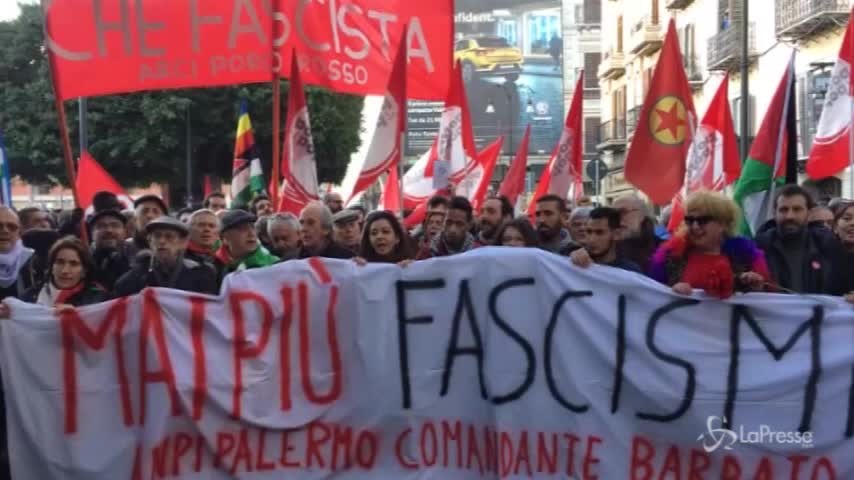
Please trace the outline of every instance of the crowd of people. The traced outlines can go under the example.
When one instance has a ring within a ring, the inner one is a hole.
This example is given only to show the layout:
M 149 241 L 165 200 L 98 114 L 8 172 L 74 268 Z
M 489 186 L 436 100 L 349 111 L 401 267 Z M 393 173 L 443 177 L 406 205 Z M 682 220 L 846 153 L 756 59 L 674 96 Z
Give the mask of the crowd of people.
M 699 192 L 686 198 L 683 227 L 671 235 L 666 233 L 645 202 L 636 195 L 621 196 L 608 207 L 572 207 L 560 196 L 546 195 L 536 201 L 535 218 L 515 217 L 513 205 L 500 195 L 488 198 L 477 213 L 465 197 L 435 196 L 428 201 L 424 222 L 409 232 L 394 213 L 386 211 L 367 212 L 359 206 L 345 208 L 339 194 L 331 193 L 304 208 L 299 215 L 274 212 L 269 197 L 259 195 L 247 209 L 228 209 L 225 195 L 212 193 L 198 210 L 183 210 L 170 217 L 166 203 L 158 196 L 148 195 L 138 198 L 129 212 L 114 194 L 99 192 L 88 214 L 78 210 L 57 215 L 33 206 L 16 211 L 0 206 L 0 301 L 10 297 L 60 310 L 83 306 L 137 293 L 148 287 L 162 287 L 206 294 L 217 294 L 225 276 L 233 272 L 266 267 L 287 261 L 312 257 L 351 259 L 359 264 L 386 263 L 405 266 L 414 261 L 461 254 L 477 248 L 490 246 L 537 248 L 565 257 L 580 269 L 599 264 L 643 274 L 671 287 L 675 293 L 690 295 L 699 290 L 720 298 L 750 291 L 844 296 L 854 303 L 854 276 L 848 275 L 854 265 L 854 202 L 835 201 L 819 207 L 808 191 L 794 184 L 780 188 L 773 201 L 774 217 L 757 232 L 755 241 L 735 234 L 739 213 L 734 201 L 719 193 Z M 0 302 L 0 318 L 10 317 L 10 306 Z
M 547 195 L 537 199 L 534 219 L 514 216 L 514 206 L 501 195 L 488 198 L 477 213 L 465 197 L 435 196 L 429 200 L 424 221 L 409 232 L 394 213 L 386 211 L 367 212 L 359 206 L 345 208 L 339 194 L 331 193 L 305 207 L 299 215 L 274 212 L 269 198 L 261 194 L 245 209 L 228 209 L 225 195 L 212 193 L 198 210 L 183 210 L 171 217 L 163 199 L 150 194 L 137 199 L 130 213 L 114 194 L 99 192 L 87 214 L 80 211 L 58 216 L 34 206 L 17 211 L 0 206 L 0 299 L 11 297 L 55 308 L 76 307 L 136 293 L 148 287 L 162 287 L 216 295 L 225 276 L 232 272 L 270 266 L 281 262 L 312 257 L 351 259 L 361 264 L 378 262 L 406 265 L 414 261 L 459 254 L 485 246 L 537 248 L 570 258 L 576 266 L 606 265 L 650 276 L 685 295 L 698 289 L 725 299 L 739 290 L 851 296 L 854 284 L 847 274 L 854 260 L 854 202 L 836 201 L 829 205 L 817 205 L 808 191 L 794 184 L 781 188 L 774 199 L 775 218 L 762 226 L 753 240 L 735 234 L 740 214 L 734 202 L 720 193 L 698 192 L 686 199 L 683 227 L 671 236 L 663 231 L 647 204 L 633 193 L 616 199 L 610 207 L 572 207 L 560 196 Z M 9 307 L 0 303 L 0 317 L 9 317 Z

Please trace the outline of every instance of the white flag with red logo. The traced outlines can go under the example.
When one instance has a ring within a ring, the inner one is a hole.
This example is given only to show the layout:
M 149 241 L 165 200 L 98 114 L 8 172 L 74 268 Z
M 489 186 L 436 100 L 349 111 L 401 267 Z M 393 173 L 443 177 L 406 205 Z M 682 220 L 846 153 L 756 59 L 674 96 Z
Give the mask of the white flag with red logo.
M 404 209 L 413 209 L 417 208 L 419 204 L 426 202 L 437 191 L 433 186 L 433 178 L 426 175 L 427 168 L 432 158 L 435 159 L 436 153 L 436 145 L 434 141 L 433 146 L 418 159 L 405 173 L 403 179 Z
M 741 164 L 728 97 L 728 87 L 729 79 L 727 74 L 722 81 L 693 137 L 687 156 L 686 177 L 684 185 L 672 202 L 672 210 L 668 228 L 673 233 L 682 223 L 684 216 L 683 200 L 690 194 L 700 190 L 720 191 L 728 185 L 738 180 L 741 172 Z
M 852 10 L 836 63 L 832 72 L 821 115 L 806 166 L 806 172 L 810 178 L 817 179 L 825 178 L 837 174 L 849 166 L 851 161 L 850 157 L 849 146 L 852 123 L 852 78 L 850 70 L 854 64 L 854 33 L 852 29 L 851 19 L 854 18 L 854 10 Z
M 582 170 L 583 158 L 582 115 L 583 81 L 584 75 L 583 70 L 578 79 L 572 101 L 558 145 L 553 153 L 554 161 L 550 163 L 551 167 L 549 188 L 549 192 L 565 198 L 571 187 L 575 186 L 576 193 L 580 191 L 579 185 L 583 184 Z
M 401 42 L 388 84 L 382 108 L 377 121 L 376 129 L 358 179 L 348 200 L 369 187 L 384 173 L 390 170 L 396 170 L 401 156 L 401 135 L 405 131 L 406 119 L 406 83 L 407 53 L 406 42 Z M 406 38 L 406 28 L 402 38 Z
M 433 187 L 437 190 L 445 188 L 451 183 L 458 184 L 477 163 L 476 157 L 477 153 L 472 129 L 471 118 L 460 65 L 458 61 L 452 73 L 451 85 L 446 98 L 445 105 L 441 118 L 437 138 L 434 144 L 435 156 L 430 157 L 430 162 L 425 171 L 426 176 L 432 178 Z
M 466 197 L 471 203 L 474 210 L 478 211 L 481 205 L 484 201 L 503 145 L 504 137 L 500 137 L 478 153 L 475 165 L 471 168 L 467 172 L 457 185 L 455 189 L 455 195 Z
M 532 217 L 535 212 L 536 202 L 539 198 L 547 194 L 555 194 L 565 199 L 572 186 L 576 198 L 580 197 L 583 192 L 583 146 L 582 115 L 583 81 L 583 70 L 577 82 L 571 105 L 565 121 L 564 129 L 547 165 L 543 170 L 528 207 L 527 214 Z
M 295 54 L 293 55 L 288 100 L 286 128 L 282 157 L 281 169 L 283 179 L 280 191 L 278 212 L 289 212 L 299 215 L 300 211 L 310 202 L 318 199 L 318 186 L 316 166 L 309 116 L 302 83 Z

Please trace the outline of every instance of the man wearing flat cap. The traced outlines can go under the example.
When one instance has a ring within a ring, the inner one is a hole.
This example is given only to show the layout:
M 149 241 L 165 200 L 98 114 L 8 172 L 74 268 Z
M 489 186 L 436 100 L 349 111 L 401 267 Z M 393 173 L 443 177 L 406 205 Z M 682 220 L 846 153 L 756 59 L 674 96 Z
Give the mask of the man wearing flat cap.
M 150 222 L 168 214 L 168 209 L 166 204 L 159 196 L 152 194 L 148 194 L 137 198 L 134 202 L 134 214 L 136 226 L 136 234 L 127 241 L 131 254 L 135 255 L 144 250 L 148 249 L 146 225 Z
M 222 245 L 216 254 L 216 258 L 220 260 L 226 267 L 226 273 L 270 266 L 278 262 L 279 258 L 271 254 L 259 241 L 255 227 L 256 216 L 243 210 L 231 210 L 222 217 L 221 228 Z
M 360 247 L 361 236 L 360 213 L 356 210 L 347 208 L 333 215 L 333 237 L 336 242 L 354 253 L 358 254 Z
M 98 192 L 93 201 L 94 210 L 86 219 L 86 223 L 92 243 L 91 250 L 96 269 L 93 273 L 93 279 L 109 291 L 113 289 L 117 280 L 131 269 L 134 261 L 134 256 L 131 245 L 126 242 L 126 218 L 122 211 L 124 207 L 115 194 L 108 192 Z
M 147 262 L 141 261 L 129 272 L 122 276 L 116 284 L 114 294 L 118 297 L 136 294 L 148 287 L 161 287 L 206 294 L 218 294 L 217 275 L 212 265 L 191 260 L 184 257 L 188 242 L 189 227 L 173 217 L 162 216 L 147 223 L 145 233 L 151 249 L 150 258 Z

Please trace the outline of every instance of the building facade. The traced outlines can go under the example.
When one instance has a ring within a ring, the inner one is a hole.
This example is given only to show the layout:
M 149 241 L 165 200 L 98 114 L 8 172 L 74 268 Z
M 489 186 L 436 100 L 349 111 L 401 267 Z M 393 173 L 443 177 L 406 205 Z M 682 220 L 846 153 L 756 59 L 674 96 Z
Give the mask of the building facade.
M 695 107 L 700 118 L 724 77 L 729 72 L 729 97 L 737 134 L 743 121 L 747 123 L 750 134 L 746 140 L 749 145 L 769 104 L 792 51 L 796 49 L 797 112 L 799 133 L 798 152 L 803 167 L 816 129 L 833 64 L 836 58 L 850 9 L 851 0 L 749 0 L 748 31 L 742 28 L 744 0 L 604 0 L 602 6 L 603 59 L 598 70 L 602 94 L 601 138 L 597 149 L 610 170 L 603 183 L 603 200 L 606 204 L 622 193 L 635 190 L 625 180 L 623 172 L 625 153 L 631 141 L 638 117 L 670 18 L 675 18 L 686 73 L 693 91 Z M 806 183 L 815 188 L 821 197 L 850 196 L 847 171 L 838 178 Z M 748 48 L 749 76 L 748 116 L 741 119 L 741 81 L 742 43 L 746 40 Z

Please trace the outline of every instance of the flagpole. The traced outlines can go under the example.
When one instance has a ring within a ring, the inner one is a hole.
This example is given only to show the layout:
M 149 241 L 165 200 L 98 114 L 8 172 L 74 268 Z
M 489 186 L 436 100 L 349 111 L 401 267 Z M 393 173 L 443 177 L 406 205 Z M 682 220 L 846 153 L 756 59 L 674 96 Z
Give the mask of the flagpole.
M 403 180 L 403 174 L 404 144 L 406 136 L 405 129 L 400 134 L 400 140 L 397 165 L 398 197 L 399 212 L 401 221 L 404 219 L 404 203 Z M 405 116 L 406 108 L 405 104 L 402 109 Z
M 848 175 L 849 181 L 849 187 L 848 198 L 854 199 L 854 86 L 849 75 L 849 93 L 850 119 L 848 135 L 849 143 L 849 171 Z M 854 52 L 854 35 L 849 35 L 849 47 L 851 52 Z
M 192 187 L 193 183 L 192 168 L 192 145 L 191 122 L 191 109 L 188 103 L 185 114 L 186 116 L 186 144 L 185 148 L 186 152 L 186 187 L 187 191 L 186 196 L 186 203 L 188 208 L 192 208 L 193 202 Z
M 790 100 L 794 78 L 795 50 L 793 50 L 791 55 L 789 64 L 787 68 L 788 75 L 786 92 L 784 100 L 784 107 L 780 121 L 773 169 L 771 175 L 770 196 L 766 198 L 766 218 L 773 218 L 773 198 L 775 197 L 777 172 L 780 167 L 782 156 L 782 147 L 786 129 L 784 125 L 789 114 Z
M 279 204 L 278 198 L 279 194 L 280 177 L 281 147 L 280 141 L 281 105 L 280 71 L 275 70 L 275 64 L 272 73 L 272 147 L 271 180 L 270 184 L 274 186 L 273 191 L 269 192 L 272 205 L 277 209 Z M 279 11 L 280 0 L 273 0 L 273 13 L 272 36 L 271 45 L 273 49 L 273 58 L 279 58 L 279 70 L 284 65 L 280 55 L 277 56 L 276 39 L 277 28 L 276 15 Z M 295 56 L 295 49 L 293 53 Z

